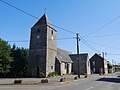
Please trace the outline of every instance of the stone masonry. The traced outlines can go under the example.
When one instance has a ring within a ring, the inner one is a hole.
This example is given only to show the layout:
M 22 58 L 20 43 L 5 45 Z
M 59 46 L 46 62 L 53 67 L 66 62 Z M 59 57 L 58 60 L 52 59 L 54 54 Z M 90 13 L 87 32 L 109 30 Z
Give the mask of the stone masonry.
M 48 20 L 46 15 L 44 14 L 38 21 L 31 29 L 30 45 L 29 53 L 28 68 L 28 74 L 30 74 L 34 77 L 38 77 L 40 76 L 40 72 L 44 73 L 47 78 L 47 76 L 48 74 L 55 71 L 55 57 L 57 52 L 56 43 L 56 31 L 50 23 L 49 20 Z

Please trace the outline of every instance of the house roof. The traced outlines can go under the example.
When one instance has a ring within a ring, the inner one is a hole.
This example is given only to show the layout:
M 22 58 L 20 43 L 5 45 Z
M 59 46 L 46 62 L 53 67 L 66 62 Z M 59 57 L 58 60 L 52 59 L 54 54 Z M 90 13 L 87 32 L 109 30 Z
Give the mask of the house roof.
M 85 54 L 80 54 L 80 60 L 82 60 L 87 61 L 88 59 L 88 53 L 83 53 Z
M 57 48 L 57 54 L 56 58 L 61 62 L 67 62 L 72 63 L 73 62 L 70 57 L 70 55 L 69 57 L 70 52 L 59 48 Z
M 106 62 L 107 60 L 100 55 L 96 53 L 89 59 L 91 59 L 95 56 L 97 56 L 101 58 L 103 61 L 103 58 Z
M 88 53 L 81 53 L 83 54 L 79 54 L 80 61 L 84 61 L 82 60 L 87 61 L 88 59 Z M 76 60 L 78 56 L 77 54 L 70 54 L 70 57 L 73 59 L 71 60 Z
M 56 31 L 48 19 L 46 14 L 44 14 L 33 26 L 32 28 L 37 26 L 41 26 L 46 25 Z

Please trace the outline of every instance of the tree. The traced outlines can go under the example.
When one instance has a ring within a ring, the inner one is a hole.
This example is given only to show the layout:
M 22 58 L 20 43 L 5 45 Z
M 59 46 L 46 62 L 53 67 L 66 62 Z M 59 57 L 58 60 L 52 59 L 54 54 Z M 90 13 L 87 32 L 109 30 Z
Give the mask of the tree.
M 112 65 L 109 61 L 107 65 L 108 65 L 108 73 L 112 73 L 113 72 L 112 69 L 113 66 Z
M 13 61 L 11 55 L 10 57 L 11 52 L 11 48 L 9 44 L 5 41 L 0 38 L 0 77 L 2 77 L 6 75 L 6 74 L 10 72 L 10 67 L 11 69 L 10 63 Z
M 11 50 L 12 54 L 11 52 L 11 56 L 12 56 L 14 60 L 11 64 L 12 68 L 11 71 L 11 75 L 15 77 L 25 77 L 27 70 L 26 72 L 27 66 L 28 53 L 28 49 L 22 48 L 24 47 L 20 48 L 16 47 L 16 45 L 14 44 Z

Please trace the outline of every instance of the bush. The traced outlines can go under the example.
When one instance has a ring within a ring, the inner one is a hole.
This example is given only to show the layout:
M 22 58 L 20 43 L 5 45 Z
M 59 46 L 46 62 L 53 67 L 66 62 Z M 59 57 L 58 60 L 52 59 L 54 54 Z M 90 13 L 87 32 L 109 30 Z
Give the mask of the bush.
M 112 69 L 108 69 L 108 73 L 112 73 Z
M 52 72 L 50 73 L 49 73 L 48 77 L 53 77 L 58 76 L 58 73 L 56 72 Z

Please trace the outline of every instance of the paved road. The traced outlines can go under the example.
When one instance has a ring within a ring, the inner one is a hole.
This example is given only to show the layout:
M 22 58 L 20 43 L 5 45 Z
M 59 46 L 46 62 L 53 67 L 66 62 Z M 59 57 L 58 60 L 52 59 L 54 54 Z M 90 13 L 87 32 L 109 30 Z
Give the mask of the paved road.
M 76 81 L 64 83 L 49 84 L 39 85 L 8 85 L 4 86 L 6 85 L 1 85 L 0 88 L 0 90 L 120 90 L 120 73 L 116 73 L 108 76 L 93 76 L 85 79 L 81 79 Z

